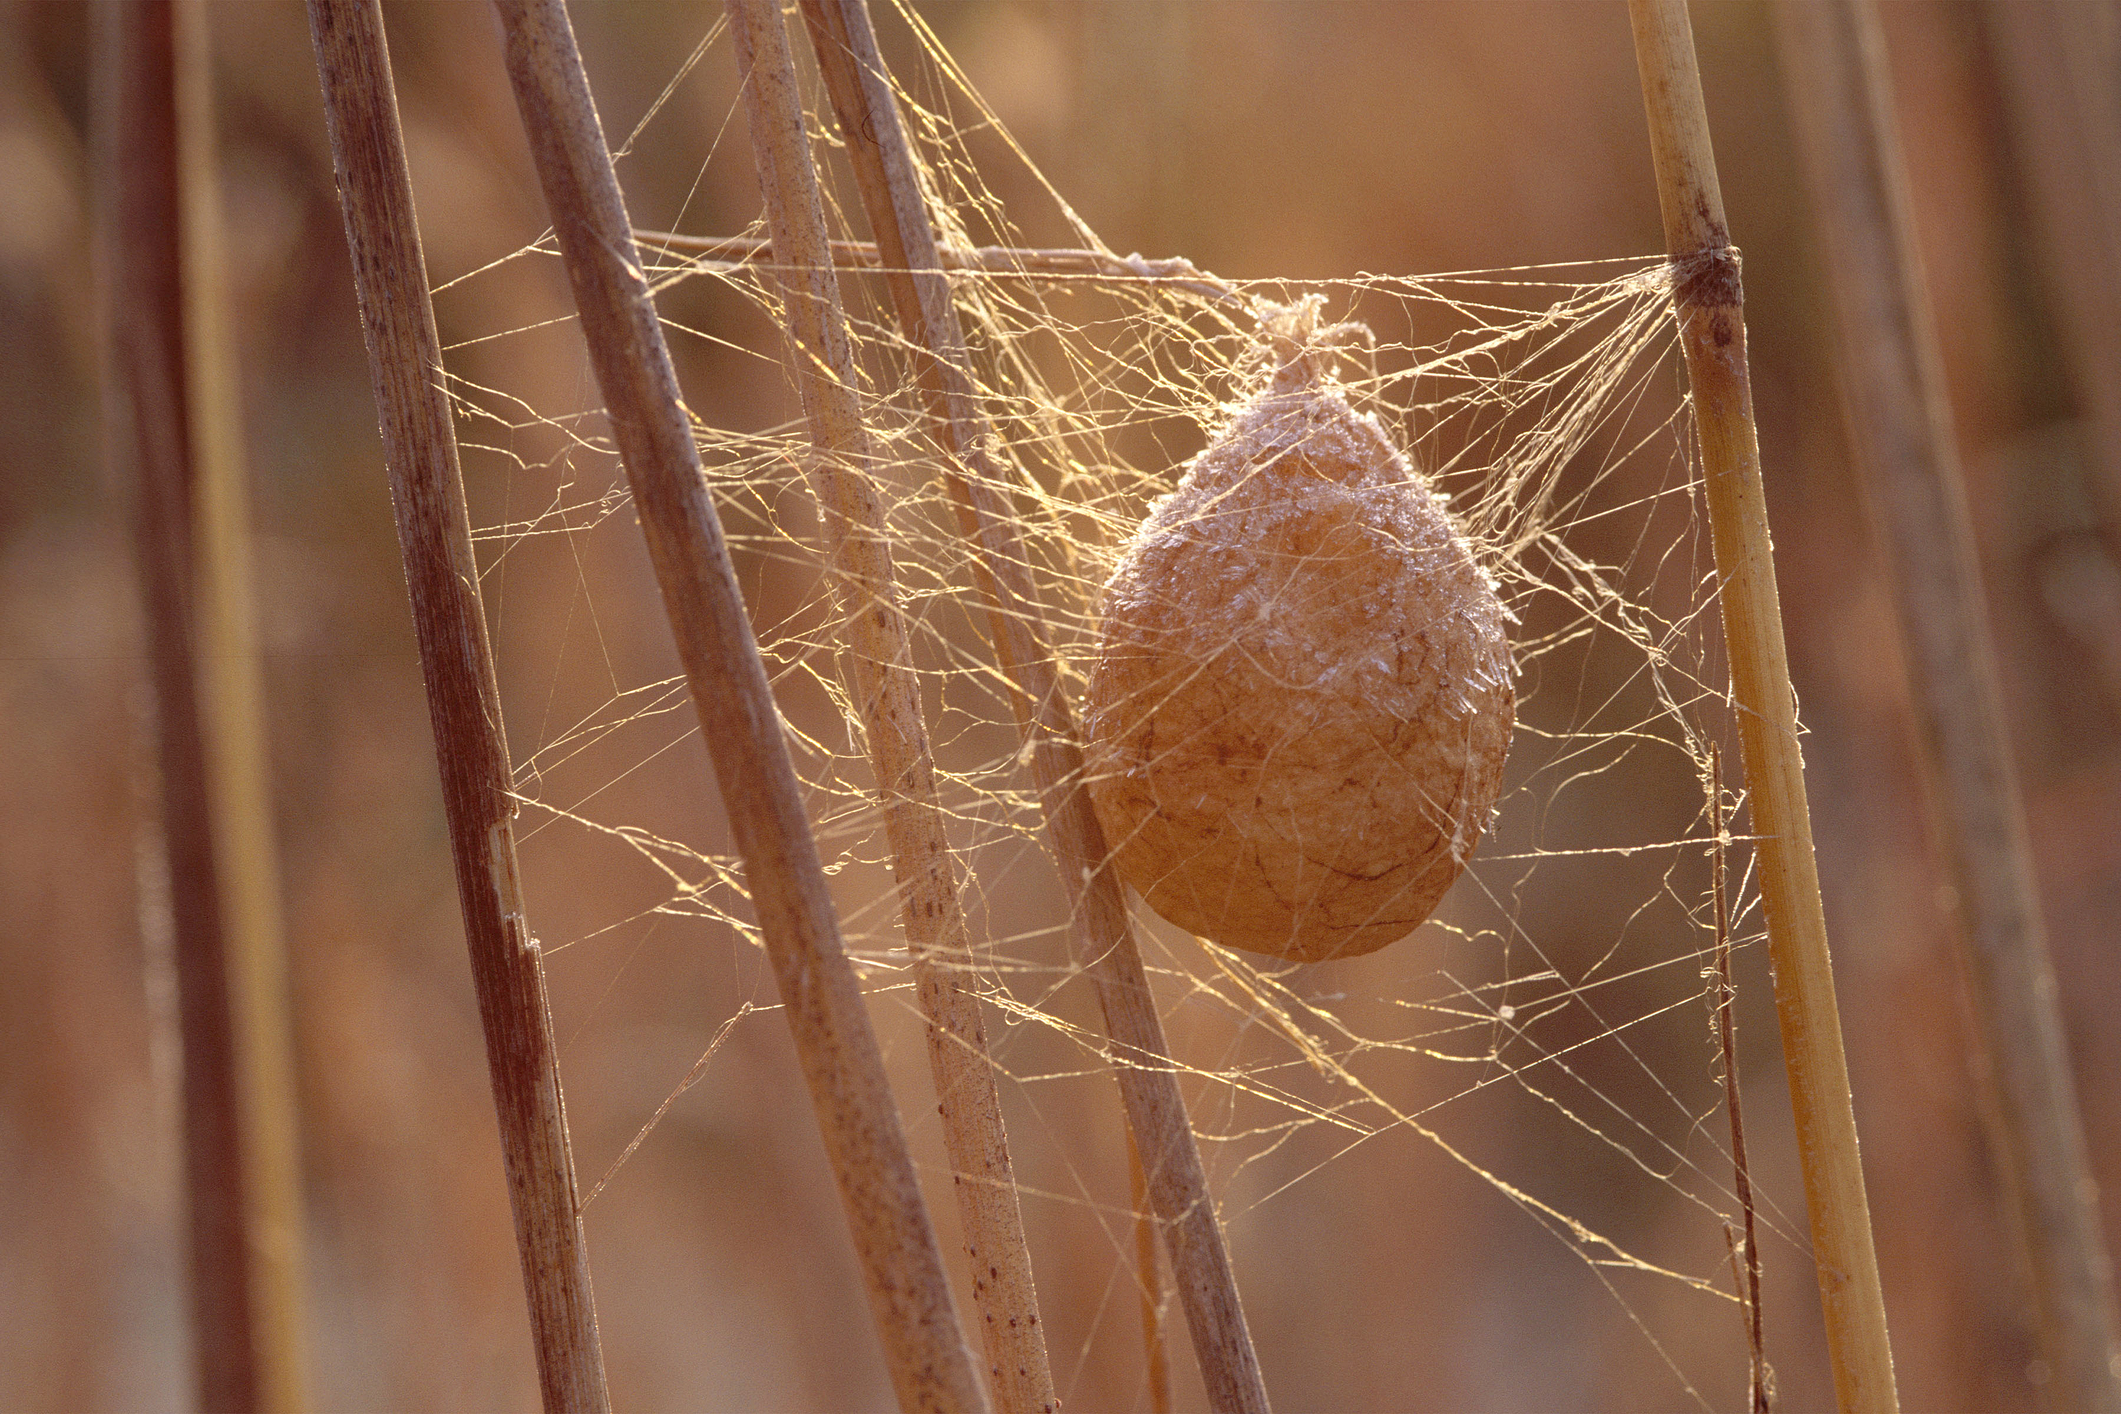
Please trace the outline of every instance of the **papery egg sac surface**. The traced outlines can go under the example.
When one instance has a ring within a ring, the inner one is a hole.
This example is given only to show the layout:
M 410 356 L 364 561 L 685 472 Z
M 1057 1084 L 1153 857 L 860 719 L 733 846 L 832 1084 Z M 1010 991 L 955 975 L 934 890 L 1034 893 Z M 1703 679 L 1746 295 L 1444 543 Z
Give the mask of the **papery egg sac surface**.
M 1104 590 L 1088 699 L 1088 789 L 1121 873 L 1165 919 L 1218 943 L 1300 962 L 1369 953 L 1419 927 L 1464 868 L 1494 809 L 1515 718 L 1506 610 L 1443 503 L 1371 416 L 1356 413 L 1333 378 L 1315 297 L 1263 314 L 1257 387 L 1145 520 Z

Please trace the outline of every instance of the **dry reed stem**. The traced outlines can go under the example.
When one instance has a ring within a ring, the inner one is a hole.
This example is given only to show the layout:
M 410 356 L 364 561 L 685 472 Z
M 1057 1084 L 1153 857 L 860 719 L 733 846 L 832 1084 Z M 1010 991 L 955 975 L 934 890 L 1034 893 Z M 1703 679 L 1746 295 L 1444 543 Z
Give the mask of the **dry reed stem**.
M 176 70 L 178 42 L 172 8 L 155 0 L 122 0 L 101 11 L 98 46 L 105 190 L 99 203 L 107 373 L 106 418 L 111 452 L 132 483 L 135 546 L 145 608 L 179 1000 L 189 1270 L 197 1400 L 204 1409 L 259 1409 L 256 1295 L 247 1245 L 249 1135 L 242 1110 L 209 745 L 195 654 L 198 591 L 194 516 L 196 477 L 190 415 L 194 394 L 187 362 Z
M 986 451 L 986 432 L 912 154 L 862 0 L 804 0 L 803 10 L 878 246 L 936 441 L 950 453 L 946 477 L 989 609 L 990 629 L 1006 675 L 1063 884 L 1070 896 L 1072 942 L 1103 1008 L 1123 1101 L 1146 1167 L 1151 1206 L 1162 1227 L 1210 1405 L 1218 1411 L 1265 1411 L 1267 1398 L 1202 1163 L 1131 924 L 1121 884 L 1083 783 L 1083 759 L 1074 718 L 1050 651 L 1041 640 L 1043 618 L 1024 554 L 1000 491 L 1005 479 Z
M 309 1407 L 299 1134 L 277 856 L 273 831 L 239 398 L 228 319 L 206 6 L 202 0 L 177 0 L 173 8 L 186 354 L 195 478 L 193 497 L 199 692 L 221 883 L 238 1088 L 246 1136 L 247 1243 L 252 1268 L 259 1408 L 283 1414 Z
M 1234 302 L 1244 298 L 1236 289 L 1201 271 L 1185 258 L 1147 259 L 1138 255 L 1119 257 L 1105 252 L 1079 249 L 993 246 L 967 247 L 937 247 L 939 269 L 1040 280 L 1162 285 L 1186 289 L 1217 301 Z M 635 240 L 693 256 L 697 264 L 736 265 L 755 263 L 772 255 L 771 241 L 753 237 L 703 237 L 636 229 Z M 883 267 L 877 244 L 873 242 L 827 241 L 833 266 L 874 271 Z
M 1836 1391 L 1843 1414 L 1875 1414 L 1898 1407 L 1878 1266 L 1871 1231 L 1819 887 L 1754 424 L 1737 256 L 1730 244 L 1684 0 L 1628 0 L 1665 229 L 1675 268 L 1674 293 L 1699 440 L 1742 754 L 1748 784 L 1781 1028 Z
M 859 406 L 857 381 L 785 22 L 774 0 L 729 0 L 728 11 L 787 323 L 789 358 L 806 412 L 814 455 L 807 466 L 826 526 L 835 595 L 847 633 L 846 675 L 881 797 L 919 1002 L 926 1017 L 929 1055 L 972 1275 L 974 1299 L 996 1407 L 1005 1414 L 1051 1414 L 1058 1409 L 998 1093 L 978 1001 L 965 985 L 975 965 L 943 819 L 881 499 L 867 475 L 882 462 Z
M 1776 7 L 1786 79 L 1831 274 L 1845 403 L 1858 462 L 1894 592 L 1933 824 L 1958 900 L 1952 933 L 1971 996 L 1994 1097 L 1988 1118 L 1993 1150 L 2030 1281 L 2033 1330 L 2051 1375 L 2041 1398 L 2057 1411 L 2121 1412 L 2112 1274 L 2100 1225 L 2007 733 L 1971 522 L 1946 398 L 1933 319 L 1921 280 L 1882 35 L 1870 0 L 1785 0 Z
M 566 12 L 561 0 L 498 0 L 510 79 L 571 282 L 576 307 L 705 739 L 710 749 L 756 913 L 853 1236 L 895 1391 L 903 1409 L 982 1411 L 988 1406 L 958 1326 L 950 1291 L 860 987 L 846 957 L 778 714 L 737 585 Z
M 512 827 L 516 806 L 434 316 L 426 279 L 379 0 L 309 0 L 309 15 L 418 641 L 533 1333 L 544 1409 L 550 1414 L 608 1411 L 609 1403 L 540 955 L 524 915 Z
M 1749 1361 L 1749 1406 L 1752 1414 L 1770 1414 L 1768 1371 L 1764 1349 L 1760 1286 L 1761 1265 L 1756 1232 L 1756 1211 L 1745 1144 L 1735 1032 L 1734 989 L 1731 964 L 1732 943 L 1727 888 L 1727 854 L 1729 838 L 1724 814 L 1720 748 L 1711 744 L 1709 789 L 1713 846 L 1712 881 L 1717 977 L 1716 1025 L 1732 1148 L 1734 1186 L 1742 1217 L 1743 1264 L 1738 1267 L 1740 1301 L 1747 1333 Z

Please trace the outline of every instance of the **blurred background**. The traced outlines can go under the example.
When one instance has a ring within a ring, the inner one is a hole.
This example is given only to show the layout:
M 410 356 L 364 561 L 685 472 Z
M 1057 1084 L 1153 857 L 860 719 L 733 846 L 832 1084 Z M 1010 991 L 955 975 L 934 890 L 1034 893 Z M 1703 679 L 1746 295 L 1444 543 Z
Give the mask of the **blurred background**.
M 216 93 L 238 357 L 241 364 L 302 1113 L 314 1387 L 321 1408 L 521 1410 L 537 1400 L 526 1323 L 426 718 L 302 6 L 282 0 L 211 6 Z M 0 10 L 0 1408 L 161 1409 L 189 1388 L 173 1055 L 142 870 L 156 782 L 126 490 L 104 470 L 86 191 L 90 8 L 13 0 Z M 1077 3 L 1076 0 L 919 0 L 918 7 L 1035 161 L 1114 250 L 1182 256 L 1230 278 L 1400 274 L 1655 254 L 1663 244 L 1624 7 L 1594 1 Z M 1846 453 L 1821 268 L 1793 152 L 1769 16 L 1763 5 L 1720 0 L 1694 9 L 1733 239 L 1743 250 L 1754 380 L 1830 927 L 1904 1405 L 1914 1410 L 2035 1408 L 2030 1347 L 1978 1116 L 1966 1010 L 1929 847 L 1892 614 Z M 1990 16 L 1980 5 L 1907 0 L 1883 6 L 1925 266 L 1940 329 L 2074 1064 L 2109 1229 L 2121 1217 L 2121 472 L 2100 468 L 2067 350 L 2045 235 Z M 880 1409 L 890 1402 L 843 1228 L 780 1024 L 750 1020 L 589 1212 L 589 1242 L 617 1406 L 628 1409 Z M 1233 1250 L 1265 1369 L 1280 1408 L 1636 1411 L 1698 1407 L 1610 1300 L 1553 1298 L 1556 1258 L 1514 1210 L 1428 1152 L 1402 1144 L 1395 1168 L 1332 1171 L 1292 1202 L 1238 1218 Z M 578 1168 L 593 1183 L 746 999 L 772 999 L 756 953 L 725 935 L 643 929 L 623 950 L 551 961 Z M 428 261 L 438 283 L 535 241 L 545 226 L 486 5 L 386 5 Z M 1057 1376 L 1071 1409 L 1145 1408 L 1132 1296 L 1088 1204 L 1027 1206 Z M 621 170 L 639 223 L 733 234 L 758 214 L 726 44 L 710 53 L 666 123 L 697 140 L 643 144 Z M 637 122 L 708 29 L 713 7 L 634 0 L 581 4 L 576 22 L 609 135 Z M 501 672 L 519 762 L 566 724 L 537 645 L 570 642 L 566 597 L 525 574 L 494 575 Z M 1021 1163 L 1126 1206 L 1122 1139 L 1112 1109 L 1011 1113 Z M 453 354 L 453 372 L 551 413 L 595 405 L 572 333 Z M 794 415 L 778 369 L 701 339 L 677 346 L 693 410 L 714 426 L 760 426 Z M 1770 1266 L 1766 1333 L 1785 1408 L 1830 1403 L 1811 1274 L 1799 1260 Z M 1801 1210 L 1770 1010 L 1755 985 L 1742 1018 L 1757 1169 Z M 550 317 L 565 301 L 557 262 L 520 262 L 506 284 L 470 280 L 439 303 L 445 342 Z M 636 809 L 719 847 L 711 770 L 696 742 L 660 756 Z M 663 676 L 669 655 L 643 565 L 618 555 L 588 571 L 647 608 L 600 626 L 630 682 Z M 543 936 L 575 938 L 622 910 L 623 885 L 541 875 L 527 840 L 532 917 Z M 772 330 L 733 301 L 683 294 L 685 315 L 739 345 L 772 350 Z M 1699 1395 L 1736 1408 L 1744 1385 L 1736 1315 L 1708 1336 L 1677 1318 L 1659 1338 L 1726 1340 L 1736 1363 Z M 908 1115 L 927 1112 L 917 1043 L 892 1056 Z M 472 472 L 480 524 L 522 517 L 503 485 Z M 916 1125 L 946 1247 L 955 1252 L 932 1125 Z M 1538 1183 L 1563 1157 L 1518 1152 L 1510 1181 Z M 1470 1118 L 1510 1147 L 1511 1111 Z M 1199 1400 L 1175 1331 L 1182 1408 Z M 1617 1197 L 1605 1220 L 1655 1226 Z M 765 593 L 773 567 L 749 564 L 746 589 Z

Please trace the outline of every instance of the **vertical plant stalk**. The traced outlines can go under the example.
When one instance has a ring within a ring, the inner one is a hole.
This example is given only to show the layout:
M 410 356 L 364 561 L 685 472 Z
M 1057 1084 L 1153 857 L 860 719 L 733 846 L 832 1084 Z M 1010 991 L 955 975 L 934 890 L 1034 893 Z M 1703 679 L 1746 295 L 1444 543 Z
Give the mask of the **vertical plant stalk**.
M 1732 942 L 1727 887 L 1727 853 L 1729 838 L 1723 807 L 1720 749 L 1712 744 L 1710 762 L 1710 799 L 1713 848 L 1712 881 L 1717 977 L 1716 1023 L 1731 1140 L 1735 1192 L 1741 1209 L 1743 1261 L 1737 1272 L 1742 1283 L 1739 1296 L 1747 1333 L 1749 1362 L 1749 1407 L 1752 1414 L 1770 1414 L 1770 1375 L 1765 1357 L 1760 1289 L 1761 1262 L 1757 1243 L 1756 1212 L 1744 1137 L 1734 1011 L 1735 994 L 1731 965 Z
M 2100 1226 L 2011 754 L 1971 524 L 1944 387 L 1934 323 L 1921 280 L 1881 31 L 1870 0 L 1783 0 L 1776 7 L 1787 84 L 1832 279 L 1844 399 L 1858 463 L 1888 569 L 1907 657 L 1918 747 L 1926 769 L 1931 820 L 1958 898 L 1953 934 L 1993 1085 L 1991 1141 L 2030 1282 L 2033 1330 L 2051 1375 L 2041 1397 L 2052 1410 L 2121 1414 L 2113 1278 Z
M 194 508 L 199 688 L 221 883 L 239 1094 L 246 1134 L 247 1235 L 253 1276 L 260 1408 L 280 1414 L 308 1408 L 304 1233 L 292 1032 L 269 776 L 240 405 L 229 326 L 205 0 L 176 0 L 173 11 L 186 349 L 195 473 Z
M 1071 940 L 1103 1007 L 1122 1098 L 1145 1166 L 1151 1206 L 1161 1226 L 1211 1407 L 1219 1411 L 1265 1411 L 1266 1393 L 1197 1146 L 1131 925 L 1122 887 L 1083 783 L 1084 766 L 1075 720 L 1049 649 L 1042 641 L 1042 612 L 1008 508 L 997 489 L 1005 480 L 986 449 L 987 435 L 914 160 L 862 0 L 803 0 L 803 11 L 858 182 L 936 441 L 947 452 L 946 477 L 989 609 L 990 628 L 1012 695 L 1062 882 L 1071 899 Z
M 416 630 L 535 1346 L 543 1406 L 548 1414 L 610 1410 L 540 951 L 525 919 L 513 832 L 516 804 L 437 332 L 424 266 L 379 0 L 310 0 L 308 10 Z
M 564 5 L 559 0 L 498 0 L 511 83 L 571 282 L 576 307 L 705 739 L 709 747 L 771 964 L 843 1201 L 897 1397 L 903 1409 L 984 1411 L 988 1406 L 958 1324 L 945 1271 L 890 1092 L 865 1001 L 844 950 L 779 717 L 745 611 Z
M 978 1001 L 965 985 L 975 965 L 943 819 L 881 499 L 867 475 L 882 462 L 861 414 L 857 382 L 787 30 L 776 0 L 728 0 L 728 10 L 773 251 L 785 302 L 790 366 L 798 383 L 815 453 L 808 468 L 826 527 L 836 598 L 847 636 L 846 676 L 878 785 L 920 1005 L 926 1017 L 929 1056 L 972 1274 L 974 1300 L 996 1408 L 1004 1414 L 1051 1414 L 1058 1409 L 998 1093 Z
M 187 359 L 183 185 L 176 71 L 179 47 L 174 10 L 159 0 L 114 0 L 98 16 L 104 183 L 98 225 L 105 269 L 106 409 L 112 451 L 132 482 L 135 550 L 141 576 L 154 702 L 182 1053 L 182 1098 L 189 1271 L 197 1401 L 204 1409 L 246 1411 L 263 1408 L 256 1274 L 250 1257 L 251 1171 L 231 979 L 209 720 L 201 691 L 194 408 L 197 391 Z
M 1701 452 L 1728 653 L 1776 986 L 1776 997 L 1837 1398 L 1844 1414 L 1896 1410 L 1897 1400 L 1880 1280 L 1870 1225 L 1819 886 L 1771 547 L 1747 365 L 1741 284 L 1720 195 L 1685 0 L 1628 0 L 1667 241 L 1674 264 L 1674 291 Z

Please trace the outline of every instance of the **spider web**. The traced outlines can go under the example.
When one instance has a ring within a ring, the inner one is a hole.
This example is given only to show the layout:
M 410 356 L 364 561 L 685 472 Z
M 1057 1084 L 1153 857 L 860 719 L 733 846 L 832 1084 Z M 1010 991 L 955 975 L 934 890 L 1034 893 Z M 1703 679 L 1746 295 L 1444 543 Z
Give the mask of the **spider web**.
M 1070 694 L 1078 700 L 1096 639 L 1096 599 L 1137 525 L 1241 398 L 1257 308 L 1322 296 L 1327 318 L 1364 326 L 1335 371 L 1350 401 L 1382 423 L 1452 510 L 1512 618 L 1519 719 L 1497 814 L 1466 874 L 1417 933 L 1369 957 L 1301 967 L 1204 943 L 1135 908 L 1140 936 L 1272 1388 L 1294 1407 L 1360 1401 L 1317 1374 L 1379 1324 L 1478 1347 L 1379 1369 L 1460 1371 L 1438 1402 L 1525 1403 L 1558 1386 L 1525 1363 L 1555 1329 L 1604 1334 L 1548 1357 L 1577 1378 L 1592 1364 L 1621 1407 L 1727 1407 L 1742 1401 L 1747 1357 L 1732 1273 L 1736 1202 L 1714 1030 L 1709 757 L 1731 728 L 1712 562 L 1662 259 L 1303 283 L 1224 281 L 1179 263 L 1116 257 L 1041 178 L 916 14 L 904 13 L 919 45 L 900 92 L 946 249 L 1025 249 L 1027 223 L 1103 257 L 1088 268 L 1028 271 L 967 259 L 951 280 L 1010 507 Z M 517 768 L 526 889 L 551 974 L 591 1231 L 641 1167 L 684 1158 L 680 1116 L 747 1083 L 731 1038 L 771 1045 L 773 989 L 681 678 L 653 635 L 657 610 L 617 461 L 585 375 L 562 413 L 551 390 L 492 385 L 454 376 Z M 1150 1407 L 1110 1054 L 1066 933 L 1070 920 L 964 543 L 879 276 L 849 268 L 841 277 L 906 617 L 976 951 L 971 984 L 986 1003 L 1061 1393 L 1082 1408 Z M 732 370 L 769 416 L 697 430 L 853 956 L 874 1004 L 947 1248 L 954 1228 L 875 785 L 838 663 L 842 640 L 806 473 L 812 454 L 787 392 L 775 280 L 734 242 L 709 255 L 671 241 L 645 243 L 675 353 Z M 679 69 L 621 153 L 653 137 L 695 153 L 701 178 L 746 154 L 733 109 L 718 131 L 680 130 L 664 104 L 705 62 L 729 63 L 718 24 Z M 1731 939 L 1742 975 L 1762 978 L 1760 914 L 1735 840 Z M 498 324 L 452 351 L 506 355 L 573 332 L 546 319 Z M 1804 1249 L 1802 1214 L 1768 1190 L 1759 1216 L 1771 1260 Z M 536 279 L 556 254 L 549 238 L 444 288 Z M 840 168 L 827 106 L 811 95 L 828 202 Z M 1031 216 L 1007 209 L 986 178 L 1001 170 L 1038 201 Z M 863 222 L 835 209 L 843 240 L 866 238 Z M 601 1297 L 630 1280 L 598 1262 Z

